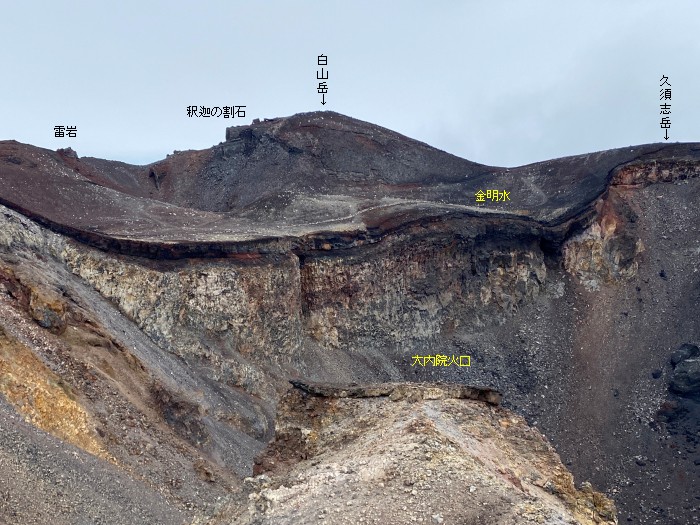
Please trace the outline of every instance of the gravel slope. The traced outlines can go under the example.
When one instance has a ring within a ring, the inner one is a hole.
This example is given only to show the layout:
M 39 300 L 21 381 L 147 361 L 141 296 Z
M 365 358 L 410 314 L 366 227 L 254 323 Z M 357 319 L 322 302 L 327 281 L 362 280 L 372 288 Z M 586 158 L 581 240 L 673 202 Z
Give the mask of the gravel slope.
M 168 504 L 161 495 L 116 469 L 110 464 L 61 441 L 25 422 L 0 395 L 0 499 L 0 522 L 4 525 L 97 525 L 101 524 L 120 525 L 149 524 L 178 525 L 190 522 L 184 514 Z

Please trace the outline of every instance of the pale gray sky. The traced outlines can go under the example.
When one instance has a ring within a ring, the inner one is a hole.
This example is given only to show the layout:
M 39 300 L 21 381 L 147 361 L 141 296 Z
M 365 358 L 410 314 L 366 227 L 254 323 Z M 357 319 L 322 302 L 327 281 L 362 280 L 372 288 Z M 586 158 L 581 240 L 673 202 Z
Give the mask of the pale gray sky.
M 71 146 L 82 156 L 94 156 L 136 163 L 154 162 L 174 150 L 203 149 L 224 140 L 225 126 L 326 108 L 378 124 L 474 161 L 495 165 L 518 165 L 545 159 L 635 144 L 663 141 L 659 111 L 659 78 L 668 76 L 672 85 L 671 141 L 699 141 L 700 105 L 699 36 L 700 4 L 697 0 L 463 1 L 230 1 L 14 1 L 4 0 L 0 17 L 0 42 L 4 51 L 0 89 L 0 139 L 13 139 L 52 149 Z M 187 118 L 186 105 L 211 106 L 247 105 L 246 119 Z M 329 56 L 329 102 L 324 108 L 316 91 L 316 56 L 322 53 Z M 78 125 L 78 138 L 54 138 L 54 125 Z

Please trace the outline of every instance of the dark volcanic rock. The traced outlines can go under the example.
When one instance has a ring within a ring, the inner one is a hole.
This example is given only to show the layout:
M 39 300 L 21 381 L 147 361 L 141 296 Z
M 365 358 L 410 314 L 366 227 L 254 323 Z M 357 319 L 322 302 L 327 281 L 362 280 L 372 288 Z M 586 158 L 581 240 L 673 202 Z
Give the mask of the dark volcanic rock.
M 674 369 L 671 377 L 669 389 L 673 392 L 682 396 L 700 396 L 700 357 L 700 348 L 694 344 L 684 343 L 675 351 L 671 354 L 670 361 Z
M 76 153 L 72 148 L 68 147 L 69 148 L 59 149 L 58 148 L 57 153 L 61 156 L 68 159 L 78 159 L 77 151 Z
M 700 355 L 700 348 L 693 344 L 688 343 L 684 343 L 675 351 L 671 354 L 670 361 L 674 368 L 681 362 L 686 359 L 693 358 Z
M 678 394 L 687 396 L 692 395 L 700 395 L 700 358 L 689 358 L 680 362 L 676 367 L 672 376 L 670 386 L 671 390 Z

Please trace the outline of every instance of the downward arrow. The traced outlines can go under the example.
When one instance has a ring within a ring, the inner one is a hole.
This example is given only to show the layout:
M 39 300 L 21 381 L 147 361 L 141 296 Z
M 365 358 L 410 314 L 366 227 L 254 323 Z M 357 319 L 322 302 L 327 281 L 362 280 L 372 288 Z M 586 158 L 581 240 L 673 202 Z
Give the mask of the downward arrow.
M 665 133 L 665 140 L 668 140 L 669 139 L 668 132 L 668 128 L 666 128 Z
M 326 104 L 325 99 L 325 94 L 322 94 L 322 104 L 324 105 Z

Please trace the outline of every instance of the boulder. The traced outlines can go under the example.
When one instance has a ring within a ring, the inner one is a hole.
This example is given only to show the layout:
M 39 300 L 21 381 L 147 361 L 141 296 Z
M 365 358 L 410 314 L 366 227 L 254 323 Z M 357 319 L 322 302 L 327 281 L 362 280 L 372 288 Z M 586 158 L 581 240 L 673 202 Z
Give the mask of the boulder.
M 674 368 L 682 361 L 700 355 L 700 348 L 693 344 L 688 343 L 684 343 L 676 350 L 671 354 L 671 363 Z
M 700 396 L 700 357 L 696 357 L 683 360 L 676 367 L 673 373 L 670 385 L 670 389 L 677 394 L 684 396 Z

